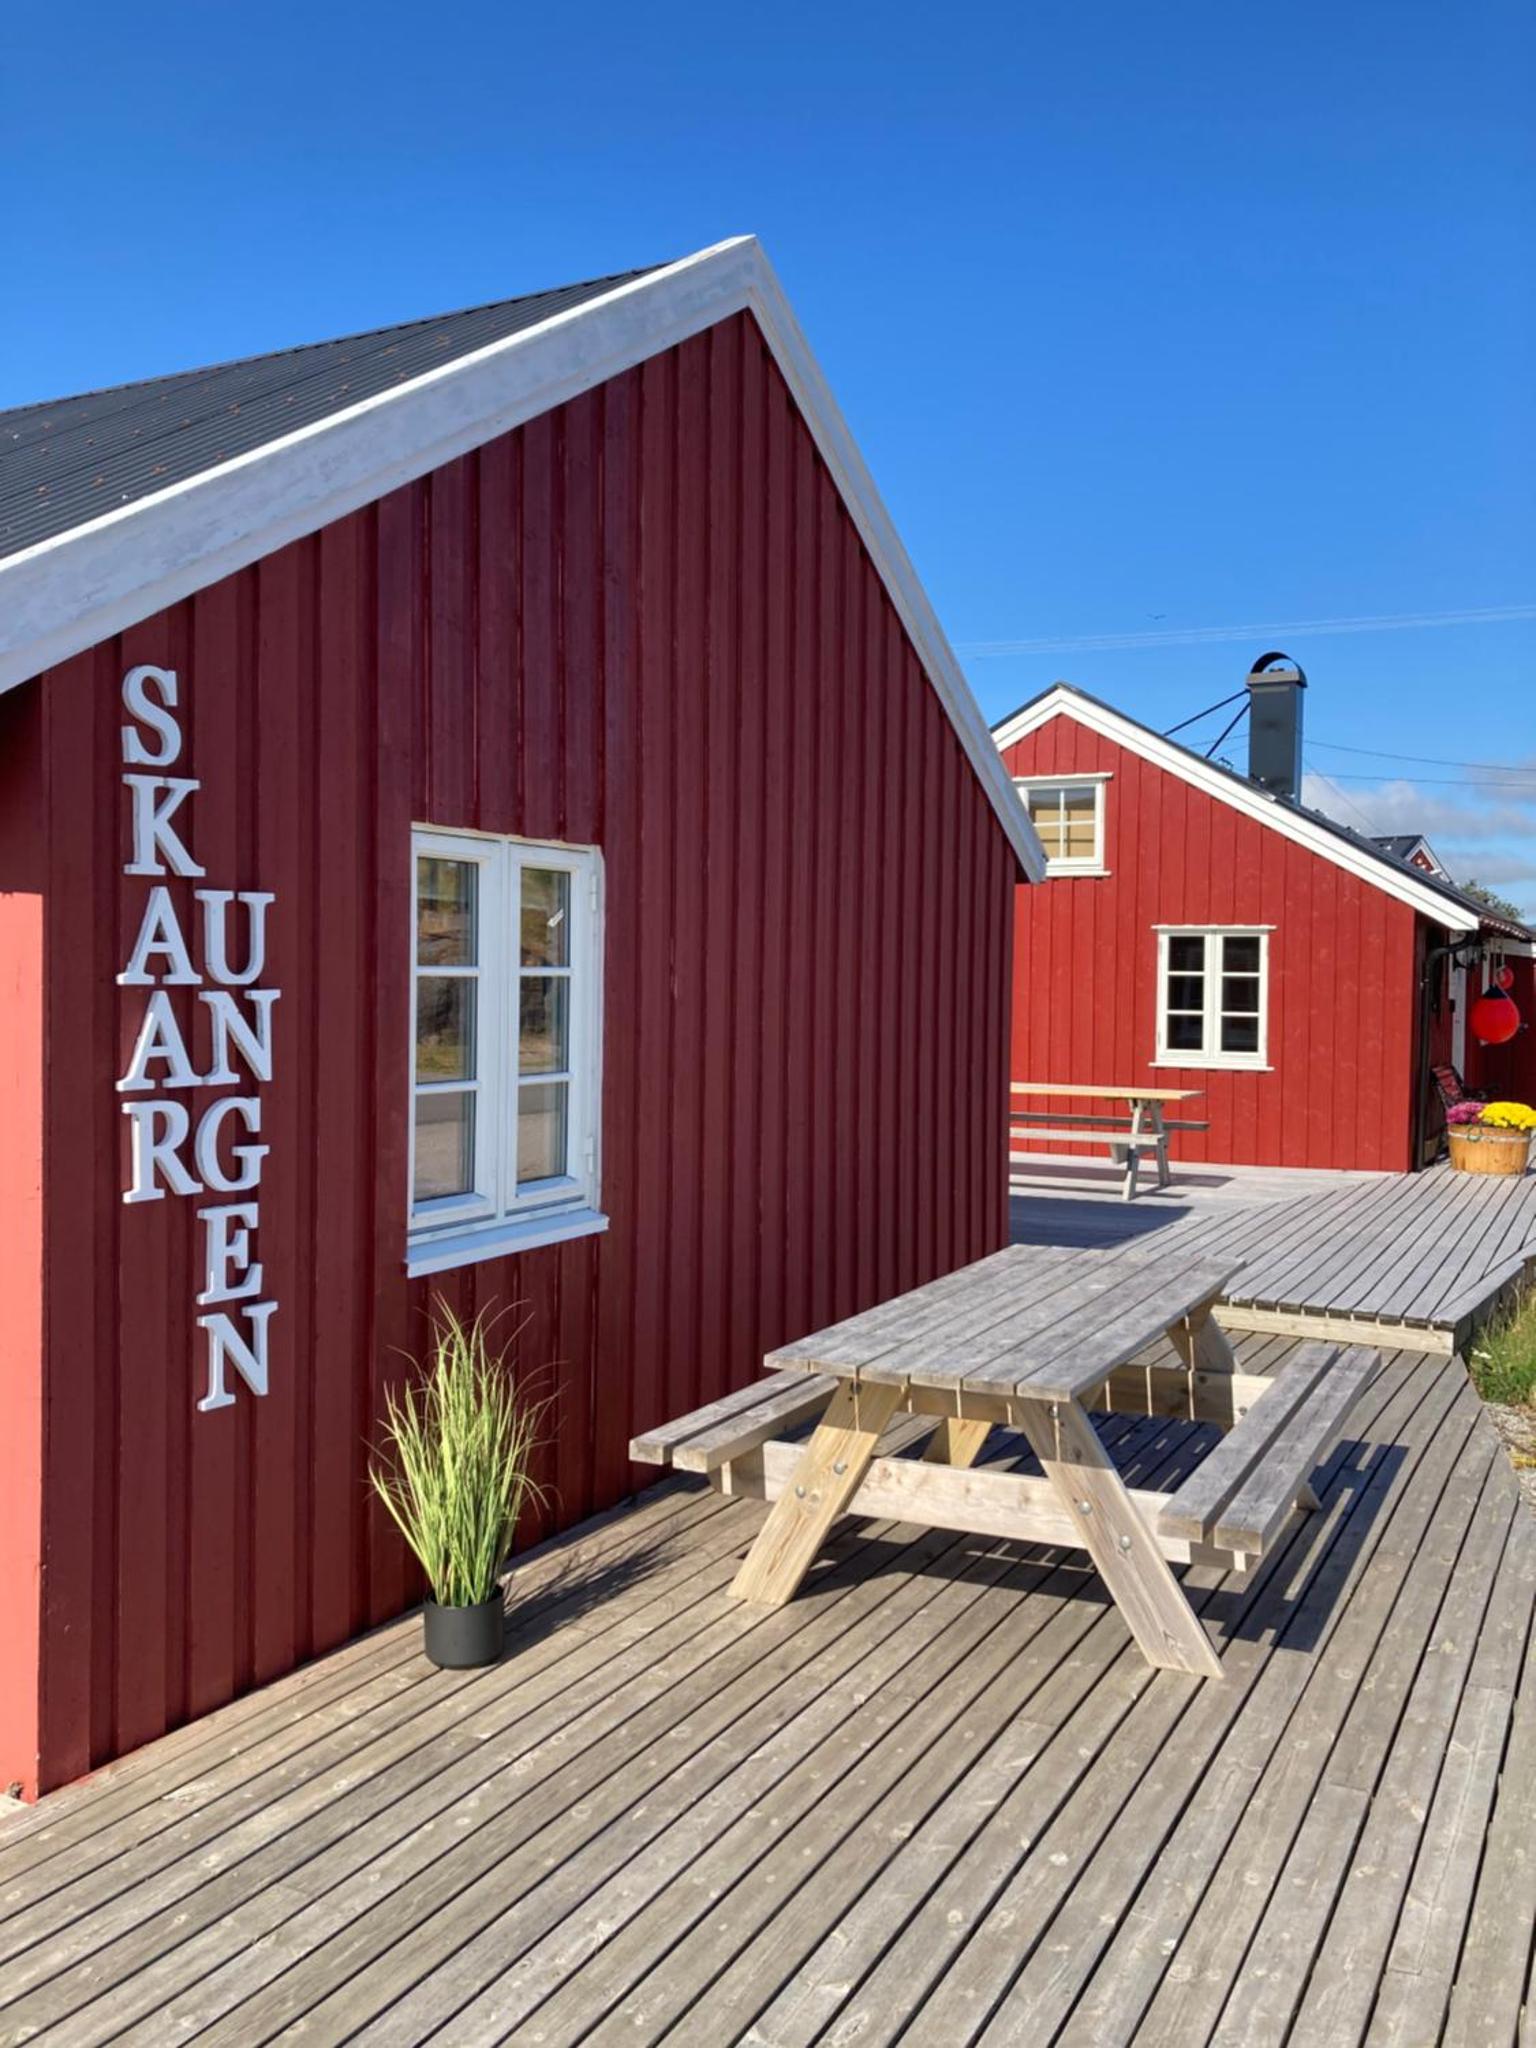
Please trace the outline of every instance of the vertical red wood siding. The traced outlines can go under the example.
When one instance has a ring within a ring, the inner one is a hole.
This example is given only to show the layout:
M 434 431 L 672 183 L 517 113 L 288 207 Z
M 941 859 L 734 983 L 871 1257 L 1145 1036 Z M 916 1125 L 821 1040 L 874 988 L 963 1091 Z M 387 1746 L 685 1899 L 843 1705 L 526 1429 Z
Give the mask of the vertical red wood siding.
M 1112 1085 L 1137 1083 L 1202 1090 L 1188 1114 L 1210 1123 L 1207 1132 L 1179 1134 L 1171 1148 L 1179 1159 L 1229 1164 L 1406 1170 L 1410 1163 L 1416 989 L 1414 913 L 1411 908 L 1062 713 L 1003 752 L 1011 774 L 1106 772 L 1105 877 L 1058 877 L 1016 893 L 1011 1066 L 1013 1078 Z M 1158 925 L 1273 925 L 1269 945 L 1268 1071 L 1156 1065 Z
M 42 1314 L 44 1053 L 44 890 L 46 871 L 41 708 L 35 689 L 0 697 L 0 1304 L 0 1393 L 4 1397 L 0 1431 L 0 1790 L 35 1784 L 41 1745 L 39 1654 L 42 1522 Z
M 400 1610 L 417 1581 L 364 1483 L 365 1444 L 405 1349 L 421 1352 L 434 1291 L 462 1310 L 522 1304 L 521 1357 L 555 1392 L 543 1478 L 554 1490 L 549 1519 L 569 1524 L 655 1475 L 627 1461 L 631 1433 L 750 1378 L 764 1349 L 1005 1241 L 1006 963 L 1015 868 L 1004 836 L 754 324 L 742 315 L 170 609 L 30 684 L 48 779 L 43 1784 L 61 1782 Z M 404 1277 L 411 823 L 416 821 L 600 846 L 607 870 L 603 1177 L 608 1233 L 411 1283 Z M 275 890 L 266 982 L 279 987 L 258 1245 L 276 1311 L 269 1395 L 200 1415 L 193 1202 L 123 1205 L 117 1076 L 134 1016 L 115 987 L 144 888 L 125 880 L 119 685 L 134 662 L 179 671 L 196 853 L 217 885 Z

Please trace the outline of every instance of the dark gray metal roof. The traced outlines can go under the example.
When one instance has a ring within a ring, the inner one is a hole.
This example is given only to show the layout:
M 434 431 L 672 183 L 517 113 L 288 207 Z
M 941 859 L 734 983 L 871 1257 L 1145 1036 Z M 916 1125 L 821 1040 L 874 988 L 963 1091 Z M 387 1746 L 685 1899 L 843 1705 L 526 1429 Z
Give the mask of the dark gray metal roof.
M 994 734 L 1057 688 L 1093 703 L 1199 762 L 1201 766 L 1259 793 L 1278 806 L 1298 814 L 1388 868 L 1408 874 L 1417 884 L 1475 914 L 1483 925 L 1520 939 L 1536 938 L 1536 930 L 1506 918 L 1448 880 L 1417 867 L 1393 852 L 1387 839 L 1370 836 L 1345 825 L 1314 808 L 1261 789 L 1240 773 L 1187 747 L 1180 741 L 1158 733 L 1117 707 L 1072 684 L 1055 683 L 992 725 Z M 1421 843 L 1417 834 L 1405 842 L 1411 847 Z
M 642 268 L 432 318 L 80 395 L 0 411 L 0 558 L 37 544 L 394 388 L 648 274 Z

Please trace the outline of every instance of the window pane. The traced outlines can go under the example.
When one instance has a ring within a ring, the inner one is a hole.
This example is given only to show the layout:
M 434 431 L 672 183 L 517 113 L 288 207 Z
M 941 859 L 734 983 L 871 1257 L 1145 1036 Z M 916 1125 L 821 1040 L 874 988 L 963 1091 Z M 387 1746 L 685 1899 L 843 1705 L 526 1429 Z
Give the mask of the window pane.
M 1224 1012 L 1237 1012 L 1256 1016 L 1259 1010 L 1259 977 L 1255 976 L 1227 974 L 1222 979 L 1222 1007 Z
M 1227 972 L 1233 974 L 1259 974 L 1261 943 L 1259 935 L 1244 936 L 1228 936 L 1224 942 L 1224 967 Z
M 526 966 L 563 966 L 569 963 L 569 874 L 563 871 L 525 868 L 522 873 L 521 914 L 521 965 Z
M 1075 814 L 1069 818 L 1065 835 L 1067 856 L 1074 859 L 1091 860 L 1096 852 L 1096 827 L 1092 812 L 1084 818 Z
M 417 1095 L 415 1105 L 414 1199 L 418 1202 L 468 1192 L 473 1188 L 473 1139 L 474 1097 L 465 1091 Z
M 568 1065 L 568 982 L 564 977 L 524 976 L 521 981 L 521 998 L 519 1070 L 524 1073 L 558 1072 Z
M 476 960 L 476 901 L 477 869 L 473 863 L 430 857 L 418 857 L 418 962 L 427 966 L 474 965 Z
M 1024 792 L 1026 808 L 1048 858 L 1060 858 L 1064 850 L 1065 826 L 1061 810 L 1061 790 L 1040 788 Z
M 1173 1014 L 1167 1018 L 1167 1042 L 1170 1049 L 1199 1051 L 1203 1046 L 1203 1018 L 1197 1015 L 1185 1015 Z
M 567 1083 L 536 1083 L 519 1089 L 518 1154 L 517 1174 L 519 1183 L 564 1175 L 567 1170 Z
M 1169 940 L 1169 967 L 1173 973 L 1202 973 L 1204 968 L 1205 953 L 1203 936 L 1172 936 Z
M 475 1079 L 474 1036 L 476 981 L 470 977 L 419 975 L 417 981 L 416 1050 L 416 1078 L 421 1081 Z
M 1200 1011 L 1203 1007 L 1203 977 L 1196 975 L 1188 976 L 1174 975 L 1169 977 L 1167 1007 L 1173 1011 Z
M 1076 820 L 1084 815 L 1091 819 L 1096 809 L 1097 795 L 1097 786 L 1090 784 L 1073 784 L 1063 786 L 1059 794 L 1063 808 Z
M 1258 1052 L 1259 1040 L 1259 1021 L 1257 1015 L 1247 1016 L 1224 1016 L 1221 1025 L 1221 1046 L 1223 1051 L 1253 1053 Z

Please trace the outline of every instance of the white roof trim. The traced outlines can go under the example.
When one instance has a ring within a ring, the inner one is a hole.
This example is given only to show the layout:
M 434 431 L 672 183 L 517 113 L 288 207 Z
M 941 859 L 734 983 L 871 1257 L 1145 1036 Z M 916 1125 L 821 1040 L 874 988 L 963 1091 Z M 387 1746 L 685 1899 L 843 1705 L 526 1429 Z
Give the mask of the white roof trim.
M 0 692 L 45 669 L 744 309 L 754 313 L 929 677 L 1027 876 L 1042 879 L 1046 860 L 952 650 L 766 257 L 753 236 L 727 240 L 250 452 L 0 561 Z
M 1251 784 L 1227 774 L 1144 727 L 1064 685 L 1057 685 L 996 728 L 992 738 L 1000 753 L 1058 715 L 1066 715 L 1299 844 L 1311 852 L 1406 903 L 1449 931 L 1478 931 L 1481 923 L 1474 913 L 1419 883 L 1385 859 L 1367 854 Z

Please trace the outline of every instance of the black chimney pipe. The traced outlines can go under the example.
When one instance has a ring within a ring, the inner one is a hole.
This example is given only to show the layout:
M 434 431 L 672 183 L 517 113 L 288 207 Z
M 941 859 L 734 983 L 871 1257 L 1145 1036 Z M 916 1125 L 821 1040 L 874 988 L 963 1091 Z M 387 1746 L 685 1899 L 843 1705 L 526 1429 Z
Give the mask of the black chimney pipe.
M 1256 660 L 1246 680 L 1249 693 L 1249 780 L 1277 796 L 1295 800 L 1300 794 L 1302 771 L 1302 694 L 1307 680 L 1299 665 L 1282 653 L 1270 651 Z

